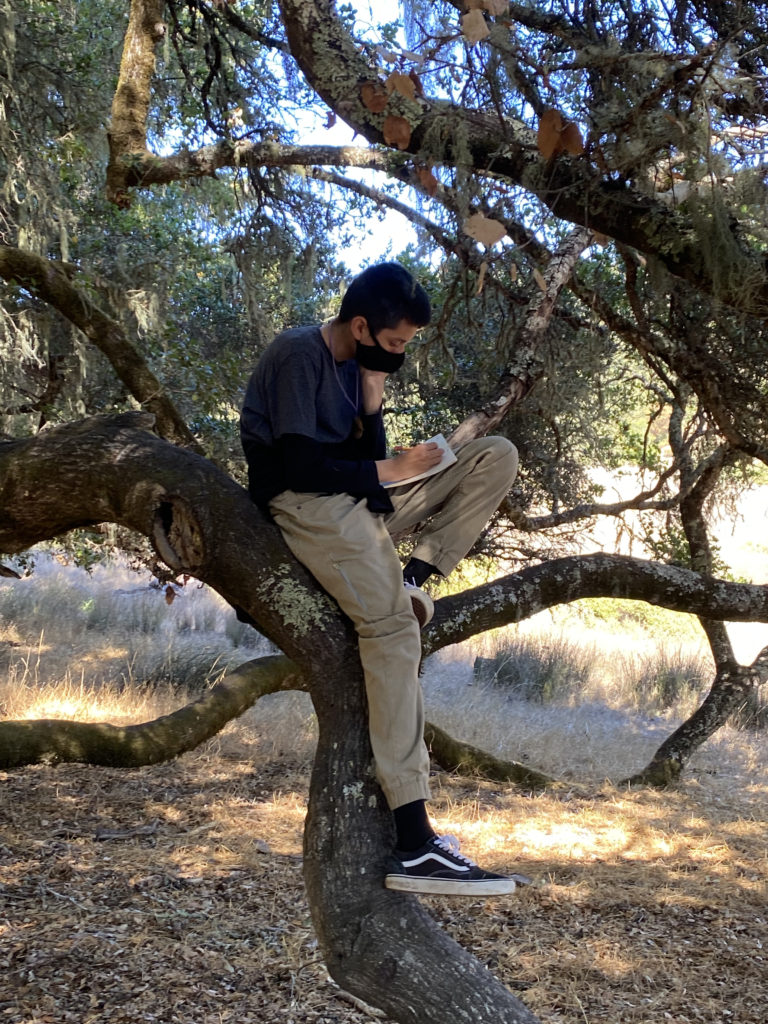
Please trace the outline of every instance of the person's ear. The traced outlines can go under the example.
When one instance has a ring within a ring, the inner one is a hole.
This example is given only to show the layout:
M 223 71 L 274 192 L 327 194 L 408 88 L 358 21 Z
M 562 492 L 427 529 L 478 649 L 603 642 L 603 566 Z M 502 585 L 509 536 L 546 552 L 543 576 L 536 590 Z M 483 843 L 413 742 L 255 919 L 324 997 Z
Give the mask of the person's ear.
M 350 328 L 353 338 L 357 341 L 361 341 L 363 338 L 368 328 L 367 320 L 364 316 L 359 315 L 352 318 L 350 322 Z

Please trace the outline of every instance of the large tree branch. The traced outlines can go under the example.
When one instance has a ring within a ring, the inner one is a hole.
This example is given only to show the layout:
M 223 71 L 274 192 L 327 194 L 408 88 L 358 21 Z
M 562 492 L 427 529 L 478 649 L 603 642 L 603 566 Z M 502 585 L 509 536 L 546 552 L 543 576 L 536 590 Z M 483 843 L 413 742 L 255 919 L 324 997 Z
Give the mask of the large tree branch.
M 598 553 L 554 559 L 484 585 L 438 601 L 433 622 L 424 635 L 425 654 L 468 639 L 480 632 L 523 620 L 550 607 L 586 598 L 609 597 L 643 601 L 675 611 L 731 621 L 751 621 L 768 622 L 768 586 L 727 582 L 704 576 L 684 568 L 622 555 Z
M 126 185 L 123 171 L 126 154 L 146 154 L 146 135 L 152 77 L 155 69 L 155 47 L 166 32 L 162 19 L 164 4 L 163 0 L 131 0 L 129 20 L 125 36 L 118 81 L 113 98 L 109 138 L 110 161 L 107 171 L 107 196 L 119 205 L 127 205 Z
M 709 642 L 716 668 L 715 677 L 710 690 L 700 707 L 661 744 L 646 767 L 626 781 L 633 784 L 665 785 L 678 778 L 692 753 L 727 720 L 732 711 L 748 699 L 754 688 L 764 675 L 768 651 L 762 651 L 752 668 L 738 664 L 725 625 L 721 620 L 700 615 L 700 622 Z M 692 458 L 683 436 L 684 407 L 676 406 L 671 416 L 669 434 L 671 446 L 681 465 L 681 480 L 687 491 L 680 503 L 680 513 L 690 552 L 692 565 L 707 578 L 713 575 L 714 559 L 703 512 L 704 504 L 714 489 L 724 468 L 736 461 L 736 453 L 727 446 L 721 446 L 708 461 L 705 470 L 696 476 Z
M 724 665 L 718 669 L 712 688 L 703 702 L 689 718 L 664 741 L 644 768 L 624 781 L 628 785 L 650 785 L 662 787 L 677 781 L 692 751 L 700 746 L 721 727 L 727 717 L 750 697 L 756 686 L 764 684 L 768 673 L 768 648 L 764 648 L 750 666 Z
M 206 459 L 168 444 L 142 429 L 152 423 L 147 413 L 128 413 L 121 416 L 99 417 L 58 427 L 24 440 L 0 443 L 0 550 L 13 553 L 77 527 L 107 521 L 124 524 L 151 538 L 159 554 L 171 567 L 205 581 L 232 603 L 246 609 L 266 635 L 275 639 L 290 658 L 305 666 L 310 636 L 319 634 L 313 658 L 332 665 L 353 633 L 331 600 L 288 554 L 276 527 L 266 523 L 245 491 Z M 608 597 L 642 600 L 678 611 L 735 621 L 768 621 L 768 587 L 719 581 L 679 567 L 625 556 L 600 554 L 556 559 L 437 602 L 435 619 L 424 635 L 425 654 L 466 639 L 480 632 L 524 619 L 546 608 L 588 597 Z
M 184 149 L 168 156 L 157 156 L 148 152 L 126 154 L 116 159 L 120 164 L 123 187 L 144 187 L 215 176 L 217 171 L 227 168 L 233 169 L 266 167 L 297 168 L 332 166 L 378 170 L 392 172 L 402 163 L 403 158 L 384 150 L 361 146 L 312 146 L 292 145 L 269 141 L 256 143 L 249 140 L 224 140 L 193 150 Z
M 443 770 L 461 775 L 478 776 L 497 782 L 509 782 L 534 789 L 542 789 L 555 784 L 552 778 L 519 762 L 500 759 L 474 746 L 454 738 L 434 724 L 427 721 L 425 725 L 424 737 L 432 758 Z
M 169 714 L 150 722 L 123 727 L 102 723 L 90 723 L 62 720 L 0 721 L 0 769 L 7 770 L 30 764 L 73 762 L 124 768 L 132 768 L 167 761 L 195 748 L 218 733 L 227 723 L 240 716 L 263 695 L 281 690 L 303 688 L 304 684 L 296 666 L 285 656 L 271 656 L 247 662 L 228 673 L 225 678 L 199 699 Z
M 139 351 L 131 343 L 121 325 L 98 308 L 87 293 L 77 288 L 71 281 L 72 267 L 47 260 L 23 249 L 0 246 L 0 277 L 38 295 L 81 330 L 86 336 L 109 360 L 116 374 L 139 404 L 154 416 L 157 430 L 161 435 L 174 443 L 198 452 L 202 450 L 173 403 Z
M 245 490 L 205 458 L 172 445 L 148 432 L 153 417 L 139 412 L 90 419 L 53 428 L 26 439 L 0 443 L 0 551 L 13 553 L 77 527 L 109 521 L 125 525 L 151 539 L 160 558 L 177 572 L 186 572 L 209 584 L 233 604 L 245 609 L 266 635 L 303 668 L 332 663 L 352 635 L 351 625 L 342 620 L 335 605 L 290 555 L 276 527 L 264 521 Z
M 372 113 L 363 103 L 362 87 L 373 82 L 384 88 L 375 66 L 368 62 L 337 17 L 332 0 L 281 0 L 281 8 L 292 54 L 317 94 L 342 118 L 371 142 L 385 143 L 384 121 L 391 113 L 408 121 L 411 137 L 399 147 L 415 155 L 425 151 L 434 154 L 436 140 L 445 140 L 441 161 L 449 165 L 468 156 L 474 169 L 490 173 L 535 195 L 559 217 L 599 232 L 658 258 L 671 273 L 734 307 L 763 317 L 768 311 L 768 265 L 764 253 L 748 251 L 733 228 L 728 280 L 722 280 L 722 266 L 713 267 L 707 260 L 707 249 L 695 225 L 680 209 L 670 209 L 649 195 L 606 177 L 584 157 L 576 159 L 564 156 L 546 162 L 538 153 L 534 132 L 521 123 L 500 119 L 483 111 L 457 108 L 445 101 L 416 96 L 413 100 L 393 94 L 385 111 Z M 461 139 L 460 147 L 453 148 L 452 137 Z

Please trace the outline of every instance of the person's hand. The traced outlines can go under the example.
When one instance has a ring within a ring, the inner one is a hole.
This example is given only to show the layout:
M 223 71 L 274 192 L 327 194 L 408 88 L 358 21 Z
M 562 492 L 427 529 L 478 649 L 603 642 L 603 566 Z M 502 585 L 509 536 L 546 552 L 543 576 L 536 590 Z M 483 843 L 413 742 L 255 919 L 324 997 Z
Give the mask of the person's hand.
M 443 457 L 443 452 L 439 445 L 434 442 L 427 442 L 411 448 L 398 450 L 398 454 L 386 460 L 377 463 L 380 483 L 391 483 L 421 474 L 439 464 Z
M 360 367 L 360 374 L 364 411 L 369 414 L 378 411 L 382 403 L 384 388 L 388 375 L 383 372 L 370 370 Z

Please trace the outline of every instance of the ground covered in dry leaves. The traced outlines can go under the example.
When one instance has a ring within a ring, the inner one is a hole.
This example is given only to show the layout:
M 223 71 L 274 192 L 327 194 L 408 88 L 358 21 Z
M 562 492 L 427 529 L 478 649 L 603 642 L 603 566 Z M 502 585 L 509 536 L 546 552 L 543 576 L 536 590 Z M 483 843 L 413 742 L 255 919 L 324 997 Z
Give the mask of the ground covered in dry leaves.
M 300 846 L 309 766 L 293 756 L 251 757 L 241 743 L 229 750 L 225 737 L 168 765 L 129 772 L 63 765 L 0 773 L 0 1021 L 15 1024 L 139 1024 L 156 1020 L 168 1024 L 359 1024 L 376 1018 L 329 981 L 316 945 L 303 893 Z M 458 833 L 467 851 L 491 869 L 519 868 L 536 882 L 511 898 L 470 901 L 433 897 L 426 901 L 440 924 L 502 979 L 546 1024 L 764 1023 L 768 1019 L 766 785 L 762 778 L 708 771 L 691 774 L 679 790 L 665 793 L 577 787 L 538 797 L 437 773 L 433 809 L 440 829 Z

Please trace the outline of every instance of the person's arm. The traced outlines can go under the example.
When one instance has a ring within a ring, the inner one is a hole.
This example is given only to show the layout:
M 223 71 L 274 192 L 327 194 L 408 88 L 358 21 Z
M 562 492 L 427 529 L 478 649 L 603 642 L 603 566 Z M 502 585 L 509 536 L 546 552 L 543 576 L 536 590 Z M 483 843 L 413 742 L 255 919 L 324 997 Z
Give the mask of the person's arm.
M 434 441 L 417 445 L 394 456 L 383 460 L 379 460 L 375 463 L 380 484 L 393 483 L 421 474 L 437 465 L 442 460 L 443 452 Z
M 380 411 L 382 406 L 384 388 L 388 375 L 384 373 L 368 370 L 361 366 L 360 371 L 364 414 L 369 415 Z
M 383 484 L 396 482 L 420 474 L 441 462 L 442 453 L 437 445 L 432 443 L 418 445 L 390 458 L 385 458 L 385 447 L 381 414 L 384 387 L 388 374 L 360 368 L 362 387 L 364 414 L 364 427 L 377 425 L 374 417 L 378 416 L 381 442 L 375 449 L 376 468 L 379 482 Z

